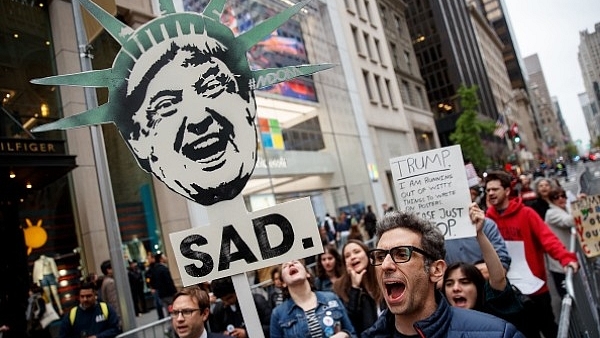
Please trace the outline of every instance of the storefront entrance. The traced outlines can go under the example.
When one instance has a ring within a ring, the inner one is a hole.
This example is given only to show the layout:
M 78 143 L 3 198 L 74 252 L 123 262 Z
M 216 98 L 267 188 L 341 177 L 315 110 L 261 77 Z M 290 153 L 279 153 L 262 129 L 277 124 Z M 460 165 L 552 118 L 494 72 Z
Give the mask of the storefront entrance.
M 0 325 L 7 325 L 11 328 L 3 337 L 24 337 L 26 328 L 25 313 L 27 307 L 28 289 L 32 283 L 31 270 L 32 260 L 58 242 L 49 225 L 57 223 L 56 216 L 61 204 L 67 203 L 70 210 L 70 198 L 63 202 L 59 201 L 61 197 L 60 189 L 56 189 L 67 182 L 65 175 L 75 167 L 75 156 L 65 155 L 64 141 L 0 138 L 0 277 Z M 72 238 L 76 239 L 74 229 Z

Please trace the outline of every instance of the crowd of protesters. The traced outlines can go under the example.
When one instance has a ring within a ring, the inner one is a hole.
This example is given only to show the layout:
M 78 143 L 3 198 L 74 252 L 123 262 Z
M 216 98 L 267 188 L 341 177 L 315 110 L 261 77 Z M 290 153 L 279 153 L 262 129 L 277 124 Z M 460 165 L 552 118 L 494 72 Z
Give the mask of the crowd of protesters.
M 567 250 L 569 228 L 575 226 L 567 203 L 585 195 L 574 196 L 560 186 L 556 179 L 523 174 L 517 177 L 505 172 L 488 172 L 479 185 L 471 187 L 470 219 L 476 230 L 476 237 L 456 240 L 444 240 L 437 228 L 413 214 L 395 210 L 391 206 L 383 205 L 378 217 L 371 205 L 357 213 L 340 212 L 338 217 L 328 214 L 318 224 L 324 247 L 324 253 L 306 260 L 295 260 L 267 269 L 268 282 L 253 290 L 252 294 L 265 337 L 393 337 L 419 335 L 426 337 L 444 336 L 452 331 L 471 332 L 476 336 L 551 338 L 557 335 L 556 319 L 552 310 L 550 291 L 546 283 L 547 268 L 560 297 L 564 295 L 565 270 L 569 267 L 575 271 L 579 268 L 576 256 Z M 143 290 L 150 290 L 158 318 L 171 314 L 174 331 L 181 337 L 194 338 L 201 326 L 212 337 L 228 336 L 249 337 L 236 293 L 230 276 L 177 292 L 163 254 L 148 256 L 146 265 L 130 261 L 129 276 L 137 315 L 148 311 Z M 120 315 L 106 289 L 113 282 L 109 261 L 102 265 L 103 279 L 91 274 L 84 286 L 93 288 L 94 301 L 110 308 L 111 323 L 121 323 L 113 317 Z M 527 295 L 512 283 L 507 273 L 515 262 L 529 269 L 532 275 L 542 281 L 541 287 Z M 196 313 L 192 308 L 176 308 L 178 296 L 182 304 L 209 302 L 207 306 Z M 517 242 L 524 248 L 522 256 L 511 256 L 506 244 Z M 74 325 L 68 314 L 62 318 L 62 332 L 73 332 Z M 87 307 L 101 315 L 102 309 L 87 299 Z M 109 327 L 110 334 L 120 332 L 120 328 Z

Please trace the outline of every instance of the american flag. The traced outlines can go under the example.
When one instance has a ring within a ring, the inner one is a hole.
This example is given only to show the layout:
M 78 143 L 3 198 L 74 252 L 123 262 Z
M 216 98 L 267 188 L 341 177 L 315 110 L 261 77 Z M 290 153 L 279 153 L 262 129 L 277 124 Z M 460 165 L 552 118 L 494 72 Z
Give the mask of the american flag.
M 496 122 L 496 129 L 495 129 L 493 134 L 498 137 L 503 139 L 505 135 L 508 130 L 508 128 L 504 122 L 504 119 L 502 115 L 499 115 L 499 116 Z

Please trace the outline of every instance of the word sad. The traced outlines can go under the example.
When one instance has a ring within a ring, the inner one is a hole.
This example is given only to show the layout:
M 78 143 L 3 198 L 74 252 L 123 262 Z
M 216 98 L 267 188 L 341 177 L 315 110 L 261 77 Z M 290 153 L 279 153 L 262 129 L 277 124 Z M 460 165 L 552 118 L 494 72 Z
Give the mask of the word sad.
M 259 253 L 262 260 L 280 256 L 288 252 L 293 247 L 294 241 L 294 231 L 292 226 L 288 219 L 279 214 L 270 214 L 252 220 L 252 224 L 255 237 L 258 243 Z M 260 260 L 233 225 L 225 225 L 222 229 L 217 269 L 219 271 L 228 270 L 232 262 L 243 260 L 248 264 L 254 263 Z M 193 234 L 186 237 L 181 241 L 179 250 L 182 256 L 192 260 L 198 261 L 198 264 L 189 264 L 184 266 L 186 273 L 192 277 L 203 277 L 209 274 L 214 270 L 215 264 L 214 258 L 208 252 L 196 250 L 194 248 L 200 249 L 210 244 L 207 238 L 198 234 Z M 267 231 L 268 226 L 275 227 L 280 231 L 282 239 L 281 243 L 273 245 Z M 310 242 L 305 244 L 305 248 L 314 246 Z M 232 252 L 232 245 L 237 248 L 237 252 Z

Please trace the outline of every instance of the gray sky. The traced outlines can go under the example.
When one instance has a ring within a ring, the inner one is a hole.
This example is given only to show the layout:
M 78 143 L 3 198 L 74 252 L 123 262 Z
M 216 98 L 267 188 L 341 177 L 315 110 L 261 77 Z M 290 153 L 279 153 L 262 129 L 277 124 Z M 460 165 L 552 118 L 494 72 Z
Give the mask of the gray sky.
M 557 97 L 565 120 L 574 140 L 581 139 L 586 145 L 589 140 L 589 136 L 577 95 L 585 91 L 577 57 L 579 42 L 579 31 L 587 30 L 593 32 L 595 23 L 600 22 L 600 0 L 505 0 L 514 33 L 515 34 L 522 58 L 537 53 L 539 57 L 550 94 Z

